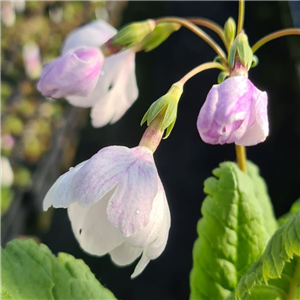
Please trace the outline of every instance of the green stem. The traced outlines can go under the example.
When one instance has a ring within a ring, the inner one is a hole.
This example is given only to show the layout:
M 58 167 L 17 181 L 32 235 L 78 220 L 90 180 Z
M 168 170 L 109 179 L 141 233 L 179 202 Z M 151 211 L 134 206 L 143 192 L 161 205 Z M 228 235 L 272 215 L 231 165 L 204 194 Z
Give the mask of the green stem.
M 184 76 L 179 82 L 182 82 L 180 83 L 184 84 L 191 78 L 197 74 L 205 70 L 216 68 L 224 71 L 228 70 L 222 65 L 222 64 L 214 62 L 209 62 L 200 65 L 193 69 Z
M 244 23 L 245 9 L 245 1 L 239 1 L 239 12 L 238 19 L 237 34 L 239 34 L 239 33 L 243 28 Z
M 227 50 L 228 50 L 228 46 L 226 41 L 224 33 L 223 28 L 216 23 L 210 20 L 203 18 L 187 18 L 187 20 L 196 25 L 202 26 L 208 28 L 212 30 L 217 34 L 219 35 L 219 36 L 222 40 Z
M 300 278 L 300 258 L 295 258 L 297 257 L 293 258 L 296 259 L 296 266 L 294 274 L 290 284 L 289 293 L 286 299 L 287 300 L 296 300 L 297 295 L 297 291 Z
M 162 18 L 156 19 L 156 24 L 163 23 L 177 23 L 185 27 L 193 32 L 201 38 L 214 49 L 214 51 L 218 54 L 225 65 L 229 65 L 228 64 L 225 53 L 224 52 L 216 42 L 208 35 L 202 30 L 192 23 L 187 20 L 182 18 L 172 17 L 164 17 L 166 18 Z
M 291 35 L 300 35 L 300 28 L 287 28 L 289 29 L 280 30 L 272 33 L 264 37 L 257 42 L 252 46 L 252 49 L 253 53 L 255 52 L 262 46 L 268 42 L 278 38 L 281 37 Z
M 237 161 L 239 167 L 241 171 L 245 173 L 247 172 L 246 165 L 246 151 L 244 146 L 236 145 L 235 145 Z

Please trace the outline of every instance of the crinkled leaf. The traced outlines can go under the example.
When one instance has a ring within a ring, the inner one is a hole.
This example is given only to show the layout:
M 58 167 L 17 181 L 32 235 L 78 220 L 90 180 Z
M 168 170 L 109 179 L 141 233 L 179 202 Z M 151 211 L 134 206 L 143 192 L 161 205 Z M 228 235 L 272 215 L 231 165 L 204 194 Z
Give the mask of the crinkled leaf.
M 208 195 L 205 199 L 202 206 L 202 212 L 203 218 L 199 221 L 197 229 L 199 237 L 195 243 L 193 251 L 193 267 L 190 278 L 191 290 L 191 294 L 190 299 L 195 300 L 208 299 L 215 300 L 224 299 L 237 285 L 239 280 L 243 274 L 254 261 L 259 257 L 263 250 L 267 240 L 267 233 L 264 226 L 263 215 L 261 207 L 254 191 L 254 186 L 251 177 L 241 172 L 235 163 L 226 162 L 221 164 L 219 168 L 212 172 L 218 178 L 212 177 L 207 179 L 204 183 L 204 192 Z
M 42 244 L 38 246 L 33 240 L 29 239 L 25 241 L 14 240 L 7 244 L 6 248 L 1 250 L 1 298 L 4 299 L 91 299 L 116 299 L 110 291 L 102 286 L 92 273 L 87 265 L 83 261 L 65 253 L 60 253 L 57 257 L 52 254 L 48 247 Z
M 254 190 L 256 197 L 259 201 L 258 201 L 262 209 L 264 225 L 270 237 L 273 234 L 278 227 L 278 225 L 277 221 L 275 217 L 273 207 L 270 198 L 268 194 L 267 186 L 264 180 L 260 175 L 259 173 L 259 169 L 256 165 L 249 161 L 247 161 L 247 173 L 250 178 L 251 178 L 254 188 Z
M 247 292 L 249 293 L 253 287 L 256 288 L 258 284 L 268 283 L 269 286 L 272 281 L 268 279 L 276 280 L 274 285 L 278 288 L 283 295 L 282 299 L 297 299 L 300 295 L 299 287 L 300 283 L 300 260 L 298 256 L 300 256 L 300 209 L 284 224 L 279 228 L 278 228 L 268 243 L 266 248 L 262 255 L 249 269 L 241 279 L 235 293 L 236 297 L 239 298 L 245 297 Z M 288 281 L 284 286 L 283 281 L 288 279 Z M 277 279 L 281 277 L 281 280 Z

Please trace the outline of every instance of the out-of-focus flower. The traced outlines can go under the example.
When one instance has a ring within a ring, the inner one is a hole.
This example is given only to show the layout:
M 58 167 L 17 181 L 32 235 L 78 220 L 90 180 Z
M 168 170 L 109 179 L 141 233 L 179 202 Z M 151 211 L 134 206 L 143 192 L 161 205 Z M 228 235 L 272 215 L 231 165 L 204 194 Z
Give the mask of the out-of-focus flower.
M 1 156 L 1 185 L 6 187 L 10 187 L 13 183 L 14 179 L 14 174 L 8 158 Z
M 94 89 L 100 74 L 101 68 L 103 64 L 104 57 L 99 49 L 94 47 L 77 47 L 77 48 L 68 52 L 47 65 L 43 69 L 40 80 L 38 84 L 38 89 L 44 96 L 54 98 L 60 98 L 68 96 L 77 95 L 85 97 L 89 95 Z
M 74 233 L 82 248 L 89 253 L 100 256 L 109 253 L 115 263 L 122 266 L 130 264 L 142 254 L 141 258 L 135 269 L 132 277 L 139 275 L 150 261 L 158 257 L 166 246 L 170 224 L 170 213 L 164 190 L 156 169 L 152 153 L 147 147 L 139 146 L 131 149 L 119 146 L 112 146 L 101 150 L 89 160 L 82 163 L 71 169 L 57 180 L 48 192 L 44 201 L 44 209 L 47 210 L 50 206 L 67 208 Z
M 13 135 L 7 134 L 5 134 L 1 136 L 1 148 L 3 149 L 10 150 L 14 147 L 15 143 L 15 139 L 11 136 Z
M 24 45 L 22 55 L 23 53 L 23 59 L 25 71 L 29 78 L 33 79 L 37 79 L 41 74 L 42 67 L 41 62 L 40 54 L 40 50 L 37 44 L 33 42 L 29 42 Z
M 248 146 L 255 145 L 265 140 L 269 133 L 269 129 L 267 111 L 267 101 L 268 103 L 267 93 L 259 90 L 252 84 L 252 82 L 243 76 L 236 76 L 228 79 L 218 85 L 214 85 L 209 92 L 205 102 L 200 111 L 197 122 L 197 127 L 200 135 L 204 142 L 211 144 L 216 144 L 235 143 L 238 145 Z
M 12 3 L 8 1 L 3 1 L 1 4 L 1 19 L 4 24 L 8 27 L 10 27 L 14 25 L 16 18 L 15 11 L 14 7 Z
M 94 90 L 89 96 L 68 96 L 67 99 L 71 104 L 81 107 L 92 107 L 91 115 L 92 119 L 92 123 L 94 127 L 100 127 L 109 123 L 113 123 L 119 120 L 127 110 L 138 97 L 138 92 L 135 74 L 135 54 L 131 49 L 123 52 L 110 56 L 105 59 L 100 77 Z M 97 20 L 86 25 L 76 30 L 69 35 L 66 40 L 62 52 L 64 54 L 71 50 L 75 49 L 82 46 L 95 47 L 99 47 L 117 33 L 117 30 L 103 20 Z
M 21 13 L 25 11 L 26 5 L 26 1 L 24 0 L 11 0 L 11 2 L 13 5 L 16 12 Z

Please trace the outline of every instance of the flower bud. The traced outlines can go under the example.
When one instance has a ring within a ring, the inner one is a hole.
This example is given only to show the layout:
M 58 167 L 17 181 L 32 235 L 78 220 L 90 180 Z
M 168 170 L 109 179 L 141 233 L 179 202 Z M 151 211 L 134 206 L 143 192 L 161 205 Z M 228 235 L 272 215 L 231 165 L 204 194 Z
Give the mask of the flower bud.
M 108 44 L 111 40 L 111 44 L 114 46 L 121 46 L 124 48 L 129 48 L 134 46 L 139 43 L 150 33 L 154 30 L 156 24 L 154 20 L 146 20 L 148 21 L 136 22 L 132 23 L 128 25 L 123 28 L 113 37 L 108 41 Z
M 267 93 L 259 90 L 252 84 L 252 82 L 243 76 L 236 76 L 227 79 L 222 83 L 218 85 L 214 85 L 209 92 L 205 102 L 200 111 L 197 122 L 197 128 L 203 141 L 209 144 L 225 144 L 234 143 L 238 145 L 247 146 L 255 145 L 265 140 L 268 135 L 269 131 L 267 111 L 267 101 L 268 103 Z
M 94 88 L 98 80 L 104 60 L 104 56 L 98 48 L 90 47 L 81 47 L 67 53 L 63 56 L 55 60 L 44 67 L 41 76 L 41 78 L 38 84 L 38 89 L 44 96 L 54 98 L 59 98 L 71 96 L 87 96 Z
M 169 136 L 174 126 L 177 116 L 177 109 L 179 100 L 183 92 L 183 87 L 182 83 L 178 82 L 173 84 L 168 93 L 161 97 L 153 103 L 145 114 L 141 122 L 141 126 L 147 121 L 147 126 L 149 126 L 154 119 L 161 113 L 162 113 L 160 124 L 160 127 L 163 132 L 166 128 L 165 140 Z
M 241 69 L 245 69 L 244 72 L 247 72 L 251 67 L 253 59 L 253 53 L 251 48 L 249 45 L 247 35 L 243 33 L 239 33 L 241 34 L 238 34 L 232 45 L 230 49 L 229 58 L 229 64 L 232 71 L 236 68 Z M 237 73 L 233 75 L 231 73 L 231 76 L 240 75 L 245 75 L 240 72 L 237 72 Z
M 162 23 L 157 25 L 153 31 L 148 35 L 145 38 L 142 42 L 141 49 L 147 52 L 151 51 L 157 47 L 162 43 L 174 32 L 180 29 L 181 25 L 174 23 Z
M 225 39 L 227 43 L 227 44 L 230 48 L 234 40 L 236 32 L 236 24 L 233 18 L 231 16 L 226 22 L 224 26 L 224 31 Z

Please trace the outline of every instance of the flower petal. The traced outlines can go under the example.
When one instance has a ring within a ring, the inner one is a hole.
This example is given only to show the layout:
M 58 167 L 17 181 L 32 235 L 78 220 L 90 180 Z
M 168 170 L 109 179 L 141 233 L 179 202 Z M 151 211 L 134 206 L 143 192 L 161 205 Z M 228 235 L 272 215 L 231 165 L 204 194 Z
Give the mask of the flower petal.
M 128 265 L 135 261 L 142 253 L 143 249 L 129 246 L 127 243 L 123 243 L 123 244 L 119 246 L 114 249 L 109 253 L 113 262 L 117 264 L 117 265 L 124 266 Z
M 139 146 L 130 150 L 133 156 L 131 160 L 131 164 L 127 166 L 125 171 L 122 171 L 122 178 L 115 192 L 109 202 L 107 211 L 109 220 L 126 238 L 136 233 L 146 226 L 149 223 L 152 206 L 153 201 L 158 191 L 158 174 L 154 162 L 152 152 L 147 148 Z
M 73 168 L 70 168 L 69 171 L 59 177 L 47 193 L 43 201 L 43 208 L 45 212 L 51 206 L 57 208 L 67 208 L 70 204 L 74 202 L 75 200 L 72 195 L 72 193 L 74 186 L 73 182 L 73 178 L 77 173 L 85 164 L 88 161 L 84 161 Z
M 269 133 L 269 127 L 267 113 L 268 98 L 266 92 L 262 92 L 258 90 L 259 95 L 256 96 L 257 101 L 253 104 L 252 113 L 255 119 L 254 123 L 236 143 L 237 145 L 250 146 L 255 145 L 265 140 Z
M 135 74 L 135 52 L 128 50 L 113 56 L 106 59 L 102 69 L 102 74 L 100 77 L 93 96 L 97 99 L 96 104 L 93 108 L 91 113 L 92 123 L 94 127 L 101 127 L 108 123 L 113 123 L 119 120 L 138 97 L 138 91 Z
M 99 77 L 101 68 L 103 64 L 104 57 L 98 48 L 83 47 L 70 51 L 65 55 L 55 60 L 46 66 L 44 68 L 39 82 L 37 87 L 45 97 L 60 98 L 74 95 L 87 97 L 86 96 L 94 89 Z
M 116 228 L 111 225 L 107 219 L 106 208 L 109 200 L 114 191 L 112 190 L 96 203 L 87 207 L 81 207 L 78 203 L 74 203 L 68 208 L 68 213 L 72 226 L 73 231 L 81 247 L 87 252 L 94 255 L 104 255 L 123 243 L 123 239 Z
M 132 279 L 136 277 L 141 274 L 142 270 L 143 271 L 150 261 L 150 259 L 146 256 L 145 252 L 144 252 L 141 258 L 136 266 L 132 275 L 131 276 Z
M 62 54 L 66 54 L 66 53 L 79 47 L 85 46 L 92 47 L 96 47 L 98 48 L 111 38 L 111 37 L 117 33 L 117 30 L 109 24 L 103 20 L 98 20 L 89 23 L 75 30 L 68 35 L 66 39 L 62 48 Z

